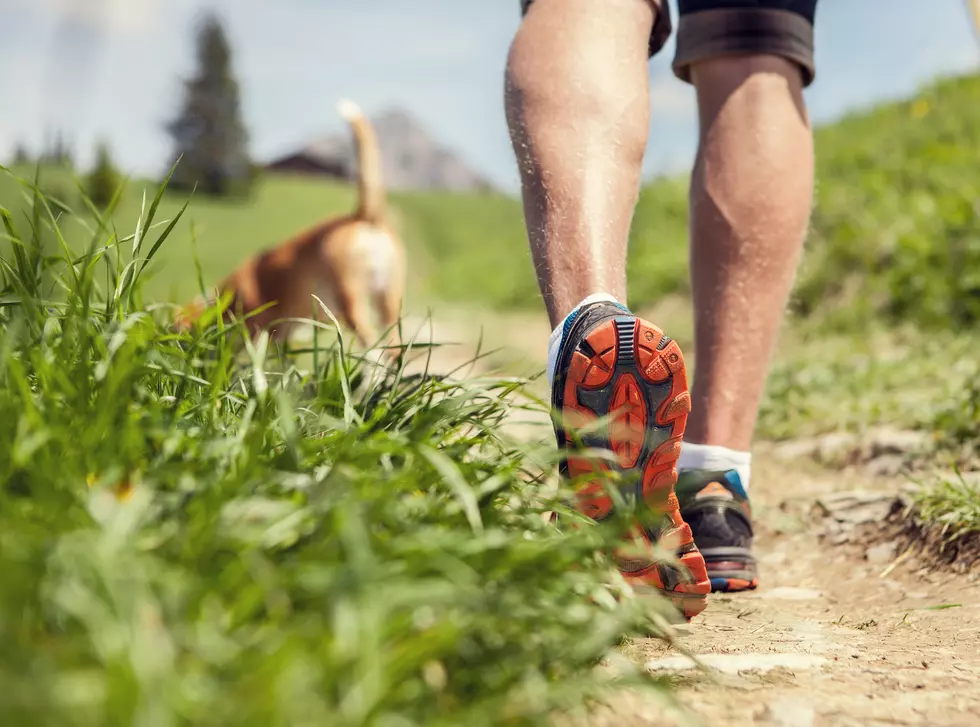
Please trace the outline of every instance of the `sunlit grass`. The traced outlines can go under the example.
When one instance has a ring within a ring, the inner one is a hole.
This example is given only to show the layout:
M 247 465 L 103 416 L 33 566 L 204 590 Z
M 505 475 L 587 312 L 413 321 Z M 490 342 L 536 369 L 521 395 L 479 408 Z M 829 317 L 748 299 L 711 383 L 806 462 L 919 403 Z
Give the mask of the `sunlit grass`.
M 619 683 L 651 689 L 654 683 L 620 663 L 621 680 L 600 679 L 595 668 L 625 637 L 660 633 L 662 601 L 634 598 L 605 555 L 621 536 L 630 515 L 593 527 L 564 507 L 569 493 L 553 481 L 554 451 L 513 441 L 506 435 L 506 415 L 525 405 L 521 380 L 493 379 L 458 382 L 378 367 L 348 349 L 334 331 L 323 331 L 303 354 L 308 370 L 264 338 L 242 348 L 213 308 L 190 333 L 175 333 L 167 309 L 144 307 L 140 285 L 149 261 L 165 247 L 179 216 L 160 222 L 160 196 L 146 198 L 135 233 L 115 230 L 110 218 L 89 213 L 90 237 L 82 253 L 62 241 L 59 221 L 66 215 L 22 179 L 18 182 L 34 202 L 26 214 L 3 212 L 7 253 L 0 256 L 0 620 L 0 714 L 16 725 L 524 725 L 545 724 L 557 711 L 581 709 Z M 554 508 L 579 526 L 558 529 L 541 515 Z M 41 253 L 43 235 L 55 242 Z

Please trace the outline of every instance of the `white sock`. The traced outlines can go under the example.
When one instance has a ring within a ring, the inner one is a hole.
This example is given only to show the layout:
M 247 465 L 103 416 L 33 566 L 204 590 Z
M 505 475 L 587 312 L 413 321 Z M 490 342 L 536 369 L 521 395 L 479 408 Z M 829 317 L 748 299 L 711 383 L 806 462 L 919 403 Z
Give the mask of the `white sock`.
M 555 371 L 562 341 L 565 323 L 574 313 L 584 306 L 592 303 L 604 301 L 614 303 L 618 303 L 617 299 L 612 295 L 605 293 L 597 293 L 589 296 L 582 300 L 550 334 L 548 345 L 547 362 L 547 366 L 546 370 L 549 384 L 549 389 L 553 384 L 555 375 Z
M 677 470 L 736 470 L 740 477 L 743 488 L 748 491 L 751 469 L 751 453 L 738 451 L 719 446 L 691 443 L 683 440 L 681 447 L 681 451 L 677 464 Z

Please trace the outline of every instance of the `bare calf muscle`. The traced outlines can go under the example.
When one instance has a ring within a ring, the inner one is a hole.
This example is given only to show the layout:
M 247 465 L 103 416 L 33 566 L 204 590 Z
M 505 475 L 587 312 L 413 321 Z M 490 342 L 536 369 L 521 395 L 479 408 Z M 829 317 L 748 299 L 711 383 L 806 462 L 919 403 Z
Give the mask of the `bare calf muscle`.
M 796 64 L 770 55 L 748 55 L 699 63 L 691 71 L 698 93 L 701 139 L 691 185 L 691 268 L 695 315 L 695 345 L 698 362 L 693 389 L 693 409 L 688 434 L 689 441 L 712 444 L 746 452 L 750 446 L 770 359 L 799 260 L 810 213 L 813 184 L 812 134 L 802 98 L 802 78 Z

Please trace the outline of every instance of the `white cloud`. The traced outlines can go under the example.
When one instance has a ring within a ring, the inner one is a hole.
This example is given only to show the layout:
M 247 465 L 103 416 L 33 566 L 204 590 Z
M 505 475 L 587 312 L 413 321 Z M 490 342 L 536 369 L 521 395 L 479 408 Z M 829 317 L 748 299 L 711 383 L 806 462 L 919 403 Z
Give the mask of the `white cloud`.
M 13 3 L 14 9 L 28 10 L 39 13 L 44 16 L 45 20 L 61 23 L 78 23 L 112 33 L 140 33 L 153 30 L 157 22 L 167 13 L 172 13 L 180 6 L 186 6 L 189 0 L 7 0 Z

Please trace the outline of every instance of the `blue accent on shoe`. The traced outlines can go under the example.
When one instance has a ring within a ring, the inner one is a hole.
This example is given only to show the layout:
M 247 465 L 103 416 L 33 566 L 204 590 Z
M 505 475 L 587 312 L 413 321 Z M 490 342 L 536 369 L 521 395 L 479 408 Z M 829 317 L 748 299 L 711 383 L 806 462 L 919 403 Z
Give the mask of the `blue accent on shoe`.
M 727 578 L 711 578 L 710 580 L 711 588 L 713 592 L 727 592 L 729 588 L 729 582 Z
M 584 307 L 580 306 L 573 310 L 565 319 L 562 326 L 563 330 L 562 337 L 559 347 L 559 353 L 562 351 L 570 331 L 576 319 L 582 311 Z M 602 301 L 602 304 L 610 305 L 620 309 L 627 313 L 632 315 L 632 312 L 624 305 L 618 302 Z
M 747 492 L 742 484 L 740 476 L 737 470 L 728 470 L 724 476 L 726 483 L 734 493 L 743 499 L 748 500 Z
M 566 317 L 563 323 L 563 329 L 562 346 L 574 322 L 581 312 L 582 308 L 576 308 L 568 315 Z

